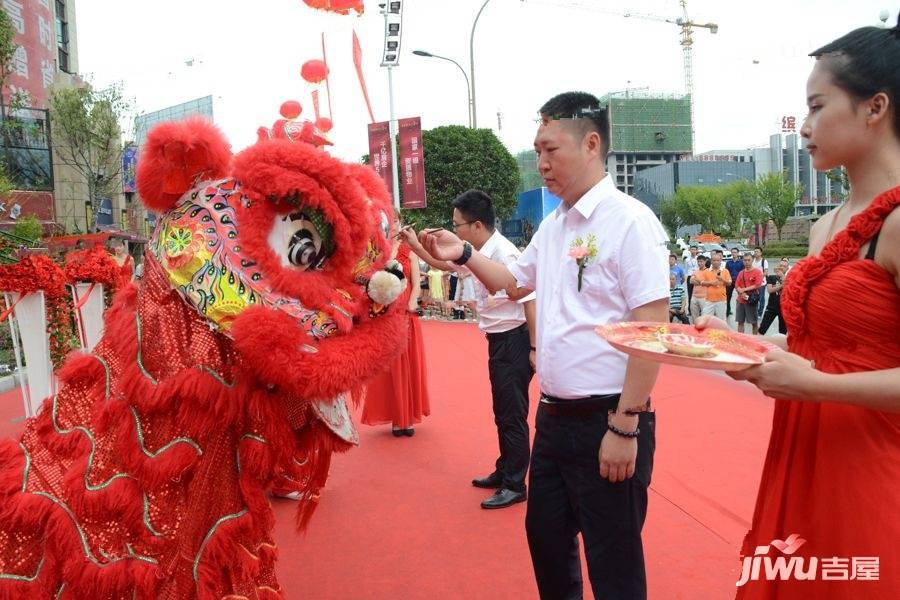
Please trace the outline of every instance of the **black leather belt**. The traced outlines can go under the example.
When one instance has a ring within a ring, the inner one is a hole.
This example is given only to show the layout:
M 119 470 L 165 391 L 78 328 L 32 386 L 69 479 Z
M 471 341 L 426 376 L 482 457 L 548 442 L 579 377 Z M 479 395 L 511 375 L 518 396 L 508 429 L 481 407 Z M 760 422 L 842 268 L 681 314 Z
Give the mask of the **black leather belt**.
M 504 332 L 492 333 L 485 333 L 486 337 L 490 340 L 496 340 L 503 339 L 510 336 L 517 335 L 528 332 L 528 324 L 523 324 L 512 329 L 508 330 Z
M 621 396 L 620 394 L 600 395 L 577 399 L 559 399 L 542 393 L 540 399 L 540 406 L 549 414 L 555 416 L 588 416 L 601 411 L 607 412 L 616 410 Z M 644 410 L 650 410 L 650 401 L 648 399 Z

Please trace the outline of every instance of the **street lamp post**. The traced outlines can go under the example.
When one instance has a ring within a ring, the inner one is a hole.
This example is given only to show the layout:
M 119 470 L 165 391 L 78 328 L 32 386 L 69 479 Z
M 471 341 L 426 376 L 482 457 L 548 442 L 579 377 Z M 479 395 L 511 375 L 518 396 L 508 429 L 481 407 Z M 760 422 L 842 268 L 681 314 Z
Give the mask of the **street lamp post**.
M 469 128 L 473 128 L 473 120 L 472 116 L 473 106 L 473 100 L 471 84 L 468 75 L 460 64 L 454 60 L 450 58 L 433 54 L 423 50 L 416 50 L 412 53 L 418 56 L 435 58 L 449 61 L 458 67 L 462 73 L 465 79 L 467 87 L 467 96 L 468 124 Z
M 470 37 L 470 65 L 471 87 L 471 101 L 472 127 L 477 129 L 477 119 L 475 75 L 474 40 L 474 35 L 479 18 L 490 0 L 485 0 L 478 12 L 472 26 Z

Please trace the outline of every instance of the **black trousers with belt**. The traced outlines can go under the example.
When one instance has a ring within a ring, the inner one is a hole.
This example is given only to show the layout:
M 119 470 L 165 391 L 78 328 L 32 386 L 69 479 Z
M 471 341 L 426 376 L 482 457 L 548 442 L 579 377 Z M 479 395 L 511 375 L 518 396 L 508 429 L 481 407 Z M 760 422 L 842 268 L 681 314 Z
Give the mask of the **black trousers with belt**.
M 506 332 L 487 334 L 489 358 L 489 374 L 492 392 L 494 419 L 497 428 L 500 454 L 496 462 L 496 472 L 503 476 L 502 487 L 521 492 L 525 490 L 525 478 L 529 462 L 529 429 L 527 421 L 528 409 L 528 389 L 533 373 L 529 362 L 530 340 L 527 325 L 523 325 Z
M 655 445 L 655 415 L 650 412 L 640 413 L 637 457 L 634 477 L 613 484 L 600 476 L 599 451 L 602 438 L 607 431 L 607 410 L 601 410 L 589 415 L 553 415 L 543 403 L 538 408 L 535 439 L 532 453 L 526 521 L 527 537 L 541 600 L 581 600 L 583 592 L 577 533 L 582 533 L 589 576 L 594 596 L 606 600 L 632 600 L 646 598 L 646 580 L 641 534 L 647 511 L 647 491 L 650 483 Z M 613 396 L 612 408 L 618 401 L 618 396 Z

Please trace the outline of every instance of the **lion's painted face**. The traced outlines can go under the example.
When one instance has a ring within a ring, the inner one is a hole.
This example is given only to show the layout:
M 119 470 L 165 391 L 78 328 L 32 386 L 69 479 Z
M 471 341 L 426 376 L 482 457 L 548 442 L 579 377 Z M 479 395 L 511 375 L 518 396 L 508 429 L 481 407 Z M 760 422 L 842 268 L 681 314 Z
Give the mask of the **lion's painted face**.
M 274 290 L 272 280 L 253 260 L 249 260 L 242 247 L 235 207 L 243 201 L 239 184 L 232 178 L 205 184 L 191 191 L 179 206 L 164 215 L 150 242 L 150 248 L 166 272 L 174 288 L 205 317 L 226 333 L 230 329 L 232 321 L 250 305 L 261 305 L 285 312 L 303 325 L 309 335 L 315 338 L 324 338 L 336 332 L 336 324 L 325 311 L 303 307 L 299 300 Z M 316 209 L 296 210 L 274 220 L 267 238 L 270 249 L 276 254 L 282 267 L 300 273 L 307 271 L 322 271 L 334 250 L 333 228 Z
M 232 339 L 246 366 L 266 383 L 306 397 L 329 397 L 354 386 L 401 349 L 406 325 L 403 303 L 383 304 L 385 287 L 369 288 L 370 282 L 384 282 L 382 271 L 389 258 L 392 210 L 388 194 L 371 169 L 341 162 L 314 146 L 285 139 L 262 140 L 232 158 L 219 135 L 209 124 L 196 123 L 168 124 L 149 135 L 137 178 L 142 195 L 160 215 L 148 250 L 179 295 L 215 328 Z M 216 173 L 216 177 L 191 186 L 193 173 Z M 394 278 L 388 297 L 395 298 L 406 283 Z

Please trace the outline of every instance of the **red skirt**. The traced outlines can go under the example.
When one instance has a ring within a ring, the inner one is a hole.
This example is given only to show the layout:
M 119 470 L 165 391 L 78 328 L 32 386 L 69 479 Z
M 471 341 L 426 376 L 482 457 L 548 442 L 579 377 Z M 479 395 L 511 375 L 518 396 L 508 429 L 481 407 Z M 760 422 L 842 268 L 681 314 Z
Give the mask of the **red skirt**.
M 406 348 L 389 367 L 368 383 L 361 421 L 369 426 L 390 423 L 404 429 L 421 422 L 422 418 L 430 414 L 430 402 L 428 392 L 423 340 L 419 318 L 409 315 L 409 340 Z

